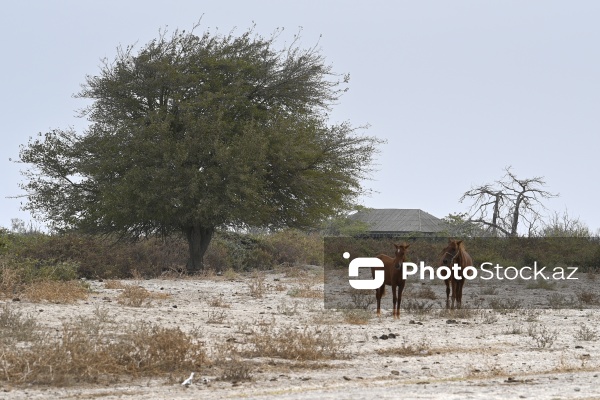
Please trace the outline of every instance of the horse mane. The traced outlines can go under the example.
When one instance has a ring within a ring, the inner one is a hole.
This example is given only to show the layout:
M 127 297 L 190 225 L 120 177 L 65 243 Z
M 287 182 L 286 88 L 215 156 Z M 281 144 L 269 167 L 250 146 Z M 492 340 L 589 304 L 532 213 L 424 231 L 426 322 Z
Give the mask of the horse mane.
M 468 266 L 467 258 L 472 260 L 470 256 L 466 251 L 464 244 L 464 242 L 460 241 L 460 242 L 457 246 L 457 255 L 460 260 L 461 260 L 460 265 L 462 267 Z M 466 264 L 464 265 L 461 264 Z

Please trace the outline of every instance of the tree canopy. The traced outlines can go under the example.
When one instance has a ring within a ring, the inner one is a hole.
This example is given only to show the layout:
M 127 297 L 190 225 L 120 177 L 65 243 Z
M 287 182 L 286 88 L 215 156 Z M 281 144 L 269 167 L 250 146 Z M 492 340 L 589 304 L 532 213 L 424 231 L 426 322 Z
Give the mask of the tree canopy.
M 125 237 L 183 233 L 188 239 L 190 250 L 189 270 L 202 268 L 202 257 L 215 230 L 222 226 L 298 227 L 312 226 L 337 211 L 351 208 L 357 196 L 362 193 L 361 183 L 370 173 L 372 159 L 381 141 L 363 134 L 348 122 L 331 124 L 327 114 L 346 89 L 348 76 L 334 73 L 317 46 L 304 49 L 299 46 L 299 35 L 289 44 L 277 49 L 278 34 L 265 38 L 250 29 L 237 36 L 177 31 L 170 35 L 163 33 L 136 51 L 136 46 L 120 47 L 114 60 L 104 60 L 98 74 L 87 76 L 78 97 L 92 101 L 81 113 L 91 123 L 81 134 L 71 129 L 56 129 L 40 135 L 21 147 L 20 160 L 34 167 L 23 172 L 26 180 L 21 186 L 28 200 L 24 207 L 61 230 L 76 229 L 94 233 L 117 233 Z

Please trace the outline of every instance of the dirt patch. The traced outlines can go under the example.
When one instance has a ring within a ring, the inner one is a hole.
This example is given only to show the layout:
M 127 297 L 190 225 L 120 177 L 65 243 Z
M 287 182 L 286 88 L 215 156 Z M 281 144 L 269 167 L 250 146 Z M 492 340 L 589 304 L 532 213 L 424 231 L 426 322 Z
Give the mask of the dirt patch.
M 322 270 L 314 266 L 296 273 L 288 270 L 251 275 L 219 276 L 128 281 L 88 281 L 91 292 L 87 298 L 73 303 L 34 302 L 28 299 L 3 302 L 5 324 L 0 317 L 0 335 L 17 335 L 14 340 L 0 342 L 7 349 L 27 348 L 40 337 L 62 340 L 66 326 L 79 326 L 80 334 L 104 344 L 103 352 L 112 351 L 122 338 L 135 333 L 131 326 L 147 325 L 145 342 L 156 341 L 168 352 L 172 343 L 165 335 L 178 333 L 177 342 L 199 347 L 203 358 L 201 363 L 194 363 L 182 352 L 185 368 L 150 366 L 138 373 L 116 375 L 93 384 L 94 375 L 88 368 L 80 381 L 69 379 L 58 386 L 47 380 L 42 384 L 33 380 L 33 375 L 7 373 L 11 358 L 0 358 L 0 396 L 7 399 L 78 398 L 183 399 L 240 397 L 273 399 L 346 398 L 456 398 L 473 397 L 494 399 L 515 398 L 586 398 L 600 396 L 600 309 L 522 309 L 512 306 L 504 296 L 497 309 L 450 311 L 418 305 L 426 300 L 442 298 L 443 287 L 409 287 L 404 300 L 408 306 L 395 321 L 391 314 L 391 295 L 387 293 L 382 317 L 378 319 L 368 299 L 359 299 L 366 310 L 358 312 L 324 309 L 322 296 Z M 465 286 L 465 296 L 501 297 L 503 289 L 487 290 Z M 148 360 L 159 363 L 161 359 L 178 364 L 177 358 L 148 353 Z M 92 342 L 83 342 L 89 359 L 97 356 Z M 145 346 L 133 340 L 132 348 L 123 347 L 128 354 Z M 189 386 L 180 385 L 194 371 L 194 378 Z M 132 293 L 124 294 L 128 288 L 143 288 Z M 132 303 L 122 300 L 127 297 L 140 301 Z M 134 366 L 128 364 L 122 369 L 134 371 Z M 531 296 L 537 296 L 539 291 L 531 289 Z

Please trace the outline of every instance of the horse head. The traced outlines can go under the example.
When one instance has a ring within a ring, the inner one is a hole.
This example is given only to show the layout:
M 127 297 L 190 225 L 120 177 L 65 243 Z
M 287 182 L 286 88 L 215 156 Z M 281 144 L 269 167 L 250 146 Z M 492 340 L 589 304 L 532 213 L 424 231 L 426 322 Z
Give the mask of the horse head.
M 396 248 L 395 253 L 397 259 L 404 259 L 405 256 L 408 248 L 411 245 L 404 243 L 400 243 L 402 244 L 394 244 L 395 248 Z
M 448 244 L 442 251 L 442 265 L 451 266 L 449 265 L 453 264 L 459 255 L 460 250 L 463 249 L 462 240 L 449 239 Z

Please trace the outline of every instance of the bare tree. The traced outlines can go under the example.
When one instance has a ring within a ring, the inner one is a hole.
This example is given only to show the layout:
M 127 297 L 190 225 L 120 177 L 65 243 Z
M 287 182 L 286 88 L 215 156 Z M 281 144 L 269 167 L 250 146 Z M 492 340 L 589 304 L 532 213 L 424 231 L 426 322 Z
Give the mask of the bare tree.
M 459 199 L 461 203 L 467 198 L 475 200 L 469 210 L 469 221 L 482 224 L 487 227 L 493 236 L 517 236 L 519 225 L 525 225 L 529 235 L 535 233 L 536 224 L 542 219 L 540 212 L 545 208 L 541 200 L 558 197 L 558 194 L 554 194 L 543 189 L 546 183 L 543 177 L 537 177 L 519 180 L 508 165 L 505 169 L 505 175 L 499 180 L 491 184 L 486 184 L 472 188 Z

